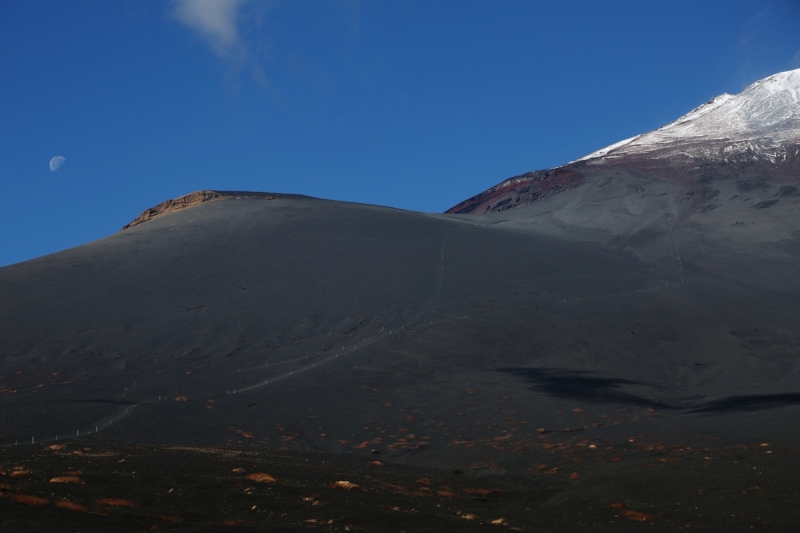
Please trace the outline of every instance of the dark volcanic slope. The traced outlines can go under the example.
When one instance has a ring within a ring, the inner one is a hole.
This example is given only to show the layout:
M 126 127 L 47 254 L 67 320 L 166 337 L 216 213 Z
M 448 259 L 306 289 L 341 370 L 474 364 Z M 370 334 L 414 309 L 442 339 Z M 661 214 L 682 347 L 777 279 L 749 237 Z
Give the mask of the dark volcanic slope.
M 295 197 L 247 198 L 212 202 L 162 216 L 98 242 L 2 270 L 3 396 L 4 408 L 3 441 L 48 437 L 90 430 L 138 406 L 121 428 L 143 423 L 136 433 L 153 439 L 174 438 L 177 420 L 186 438 L 220 442 L 229 425 L 273 440 L 279 423 L 306 446 L 335 450 L 368 420 L 404 418 L 385 405 L 428 403 L 419 409 L 454 410 L 452 394 L 464 395 L 474 380 L 493 382 L 486 394 L 508 380 L 526 382 L 502 369 L 528 363 L 538 331 L 562 320 L 551 314 L 564 298 L 581 298 L 604 286 L 604 292 L 628 291 L 665 276 L 630 256 L 609 252 L 595 245 L 505 230 L 484 222 Z M 511 318 L 519 328 L 540 312 L 548 310 L 518 332 L 501 325 Z M 497 338 L 506 338 L 512 353 L 498 353 Z M 158 398 L 187 397 L 187 403 L 159 402 Z M 308 427 L 304 423 L 313 414 L 324 418 Z M 471 338 L 477 329 L 485 329 L 490 337 Z M 441 443 L 450 438 L 442 434 L 429 436 Z M 494 402 L 483 406 L 490 418 Z M 566 331 L 552 337 L 560 344 Z
M 785 160 L 777 164 L 771 162 L 736 158 L 721 162 L 705 162 L 701 160 L 693 160 L 688 163 L 665 159 L 630 156 L 620 159 L 600 158 L 590 161 L 578 161 L 557 168 L 530 172 L 507 179 L 497 185 L 463 201 L 447 210 L 447 214 L 481 214 L 519 208 L 550 198 L 588 183 L 601 182 L 609 178 L 624 176 L 628 179 L 639 182 L 634 188 L 656 181 L 665 181 L 682 187 L 681 200 L 692 202 L 697 207 L 703 208 L 705 201 L 713 198 L 720 191 L 709 185 L 713 182 L 726 182 L 739 183 L 743 187 L 758 187 L 764 182 L 785 186 L 779 197 L 794 193 L 800 183 L 800 144 L 789 146 L 790 153 Z M 689 193 L 694 198 L 684 198 Z
M 108 238 L 53 255 L 0 269 L 0 417 L 0 441 L 12 445 L 0 454 L 0 504 L 10 531 L 69 518 L 72 530 L 146 529 L 176 514 L 181 530 L 211 530 L 229 522 L 253 529 L 303 529 L 312 518 L 339 530 L 449 529 L 481 530 L 495 520 L 524 529 L 571 530 L 576 522 L 611 531 L 652 520 L 668 528 L 686 525 L 787 531 L 797 527 L 796 507 L 800 496 L 789 475 L 797 464 L 800 405 L 800 281 L 796 221 L 800 196 L 783 182 L 708 180 L 706 193 L 632 172 L 615 171 L 526 208 L 478 216 L 431 215 L 296 196 L 235 193 L 163 213 Z M 228 473 L 220 450 L 179 451 L 187 446 L 257 447 L 245 472 L 267 471 L 280 480 L 267 491 Z M 329 452 L 315 474 L 291 467 L 305 452 Z M 66 472 L 87 476 L 85 489 L 47 483 Z M 356 481 L 363 490 L 345 497 L 329 485 L 340 479 Z M 57 438 L 69 448 L 56 455 L 42 446 L 12 446 L 34 441 L 48 445 Z M 113 453 L 135 453 L 138 462 L 125 470 Z M 138 507 L 110 508 L 103 494 L 133 502 Z M 375 457 L 399 470 L 368 472 Z M 394 508 L 422 514 L 397 522 Z M 98 446 L 98 460 L 75 456 Z M 316 511 L 314 495 L 333 506 Z M 19 468 L 33 472 L 20 482 L 14 477 Z M 223 501 L 216 513 L 196 511 Z M 207 471 L 199 454 L 211 453 Z
M 611 176 L 525 209 L 483 217 L 427 215 L 377 207 L 286 196 L 233 196 L 162 215 L 100 241 L 0 270 L 2 361 L 0 438 L 7 443 L 47 439 L 95 430 L 160 442 L 259 442 L 308 450 L 376 452 L 425 464 L 454 464 L 471 455 L 480 456 L 511 434 L 535 444 L 541 432 L 581 430 L 582 439 L 622 438 L 648 431 L 682 439 L 677 430 L 736 438 L 795 437 L 798 427 L 774 422 L 798 414 L 798 242 L 791 221 L 798 209 L 797 196 L 776 185 L 715 184 L 717 208 L 697 211 L 674 185 L 622 176 Z M 508 451 L 494 456 L 496 461 L 518 460 Z

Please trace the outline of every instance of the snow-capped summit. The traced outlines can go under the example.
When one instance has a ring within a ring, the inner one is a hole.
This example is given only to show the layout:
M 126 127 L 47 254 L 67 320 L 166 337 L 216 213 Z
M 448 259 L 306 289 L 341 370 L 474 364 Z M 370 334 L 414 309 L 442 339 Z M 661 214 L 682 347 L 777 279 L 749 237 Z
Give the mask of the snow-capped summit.
M 712 179 L 772 181 L 791 185 L 793 192 L 800 172 L 800 69 L 776 74 L 756 82 L 737 95 L 723 94 L 698 107 L 675 121 L 656 130 L 615 143 L 579 159 L 553 169 L 541 170 L 513 177 L 452 207 L 447 213 L 481 213 L 513 209 L 559 195 L 597 179 L 604 179 L 624 168 L 628 175 L 638 174 L 648 180 L 661 179 L 701 189 Z
M 702 105 L 675 121 L 654 131 L 623 140 L 572 162 L 585 161 L 589 164 L 609 163 L 622 158 L 653 160 L 668 159 L 673 162 L 709 162 L 742 158 L 779 163 L 786 158 L 788 146 L 800 144 L 800 69 L 776 74 L 755 82 L 738 95 L 723 94 Z

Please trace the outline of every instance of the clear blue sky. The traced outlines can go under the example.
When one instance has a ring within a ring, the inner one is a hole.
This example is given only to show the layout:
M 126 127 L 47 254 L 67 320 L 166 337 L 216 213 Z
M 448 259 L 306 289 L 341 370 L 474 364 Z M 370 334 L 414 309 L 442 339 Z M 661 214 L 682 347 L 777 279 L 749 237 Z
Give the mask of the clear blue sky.
M 736 93 L 750 83 L 773 73 L 800 67 L 800 4 L 795 0 L 614 1 L 454 0 L 285 0 L 0 0 L 0 182 L 3 194 L 0 222 L 0 265 L 13 263 L 108 236 L 152 204 L 200 189 L 249 190 L 296 193 L 424 211 L 441 211 L 511 176 L 564 163 L 616 141 L 661 126 L 720 93 Z M 47 164 L 57 154 L 67 159 L 54 173 Z

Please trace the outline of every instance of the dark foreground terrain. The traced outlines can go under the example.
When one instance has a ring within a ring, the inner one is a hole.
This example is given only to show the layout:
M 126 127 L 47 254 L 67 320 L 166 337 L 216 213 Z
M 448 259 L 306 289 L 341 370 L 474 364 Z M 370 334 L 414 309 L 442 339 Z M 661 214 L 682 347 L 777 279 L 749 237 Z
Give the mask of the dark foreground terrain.
M 64 445 L 44 445 L 6 448 L 0 455 L 0 526 L 5 531 L 32 531 L 45 524 L 48 531 L 298 531 L 644 531 L 690 529 L 702 531 L 791 531 L 796 529 L 800 499 L 794 466 L 800 458 L 800 451 L 773 447 L 769 443 L 695 447 L 671 447 L 643 438 L 636 442 L 590 448 L 589 440 L 562 437 L 542 439 L 523 453 L 532 465 L 521 472 L 505 471 L 494 463 L 465 463 L 454 470 L 405 466 L 366 457 L 269 449 L 136 445 L 95 437 Z
M 796 531 L 800 525 L 798 458 L 800 447 L 800 247 L 797 231 L 800 195 L 793 186 L 752 175 L 740 180 L 710 175 L 697 187 L 620 169 L 602 169 L 578 187 L 523 208 L 480 215 L 433 215 L 295 196 L 252 193 L 205 193 L 149 212 L 117 235 L 70 250 L 0 269 L 0 527 L 5 531 L 151 530 L 215 531 L 225 528 L 280 530 L 444 531 L 518 528 L 523 531 L 642 530 Z M 253 473 L 269 474 L 274 483 L 247 479 Z

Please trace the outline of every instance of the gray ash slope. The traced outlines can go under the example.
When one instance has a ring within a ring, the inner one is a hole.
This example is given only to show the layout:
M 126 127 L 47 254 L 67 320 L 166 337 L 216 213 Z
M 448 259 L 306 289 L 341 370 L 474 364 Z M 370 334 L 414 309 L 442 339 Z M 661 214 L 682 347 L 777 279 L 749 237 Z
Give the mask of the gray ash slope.
M 277 194 L 215 193 L 207 201 L 159 215 L 100 241 L 0 269 L 0 351 L 0 440 L 9 444 L 96 431 L 133 440 L 191 444 L 239 443 L 380 456 L 424 465 L 451 466 L 477 461 L 519 466 L 540 460 L 523 454 L 544 435 L 573 435 L 601 443 L 647 434 L 681 443 L 700 437 L 724 438 L 727 443 L 767 438 L 794 443 L 800 405 L 798 244 L 795 226 L 800 197 L 782 185 L 720 182 L 717 209 L 699 210 L 681 197 L 683 185 L 657 180 L 644 187 L 640 176 L 616 170 L 596 181 L 524 208 L 479 216 L 435 215 Z M 500 446 L 513 436 L 514 450 Z

